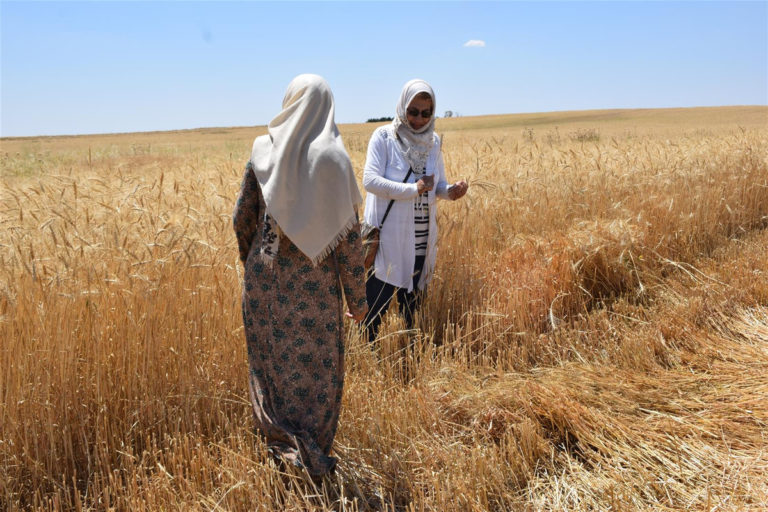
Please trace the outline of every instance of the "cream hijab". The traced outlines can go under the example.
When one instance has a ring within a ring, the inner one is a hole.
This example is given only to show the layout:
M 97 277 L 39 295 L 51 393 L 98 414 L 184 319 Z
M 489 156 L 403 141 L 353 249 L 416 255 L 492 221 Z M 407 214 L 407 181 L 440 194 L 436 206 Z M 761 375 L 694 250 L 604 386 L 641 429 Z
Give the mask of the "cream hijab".
M 260 185 L 268 214 L 273 217 L 280 229 L 315 265 L 325 258 L 357 223 L 355 208 L 362 200 L 349 158 L 334 120 L 334 100 L 327 82 L 319 75 L 303 74 L 293 79 L 287 89 L 280 112 L 268 125 L 269 134 L 255 138 L 250 161 L 255 175 Z
M 425 168 L 427 158 L 434 144 L 434 130 L 436 106 L 434 91 L 428 83 L 419 79 L 415 79 L 406 83 L 402 89 L 396 110 L 396 116 L 393 122 L 393 128 L 401 151 L 413 169 L 418 172 Z M 417 131 L 412 129 L 408 123 L 406 113 L 409 104 L 421 92 L 427 92 L 432 99 L 432 117 L 427 124 Z

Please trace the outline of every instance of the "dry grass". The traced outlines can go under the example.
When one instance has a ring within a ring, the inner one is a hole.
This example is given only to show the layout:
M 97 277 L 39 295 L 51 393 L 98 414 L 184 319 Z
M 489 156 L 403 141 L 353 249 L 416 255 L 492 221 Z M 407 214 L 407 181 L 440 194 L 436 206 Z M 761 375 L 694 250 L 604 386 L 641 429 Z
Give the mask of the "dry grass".
M 337 475 L 318 489 L 299 474 L 282 474 L 269 460 L 261 440 L 252 433 L 247 399 L 245 350 L 239 309 L 240 275 L 230 215 L 250 143 L 264 128 L 2 140 L 0 206 L 0 509 L 85 510 L 756 510 L 768 507 L 768 135 L 768 109 L 760 106 L 714 109 L 580 112 L 440 120 L 449 178 L 469 178 L 471 191 L 462 203 L 441 204 L 439 265 L 417 334 L 405 332 L 396 316 L 384 320 L 381 358 L 372 353 L 352 328 L 348 333 L 348 372 L 336 451 L 342 460 Z M 341 127 L 356 169 L 361 170 L 371 124 Z

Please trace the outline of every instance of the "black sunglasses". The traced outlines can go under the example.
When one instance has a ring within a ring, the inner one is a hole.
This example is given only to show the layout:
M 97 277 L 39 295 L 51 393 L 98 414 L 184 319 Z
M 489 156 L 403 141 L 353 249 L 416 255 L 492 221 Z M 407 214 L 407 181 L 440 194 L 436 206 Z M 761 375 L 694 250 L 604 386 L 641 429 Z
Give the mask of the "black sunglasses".
M 419 111 L 420 110 L 414 107 L 406 109 L 407 115 L 414 117 L 418 117 L 420 113 L 422 118 L 427 119 L 431 118 L 433 113 L 431 109 Z

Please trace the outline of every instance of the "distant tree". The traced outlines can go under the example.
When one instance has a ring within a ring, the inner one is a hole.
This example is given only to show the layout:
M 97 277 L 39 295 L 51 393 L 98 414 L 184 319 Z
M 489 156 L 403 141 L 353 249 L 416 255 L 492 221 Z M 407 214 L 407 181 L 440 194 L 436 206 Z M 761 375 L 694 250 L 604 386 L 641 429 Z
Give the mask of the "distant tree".
M 392 121 L 394 117 L 381 117 L 379 118 L 368 118 L 366 122 L 370 123 L 385 122 Z
M 446 110 L 444 114 L 444 117 L 447 118 L 453 117 L 453 112 L 450 110 Z

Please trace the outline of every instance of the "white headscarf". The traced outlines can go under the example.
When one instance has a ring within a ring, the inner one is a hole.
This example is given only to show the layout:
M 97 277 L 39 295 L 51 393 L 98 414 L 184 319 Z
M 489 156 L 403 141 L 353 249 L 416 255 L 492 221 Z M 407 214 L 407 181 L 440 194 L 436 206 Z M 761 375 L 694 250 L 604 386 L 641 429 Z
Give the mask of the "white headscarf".
M 397 139 L 400 149 L 414 171 L 419 172 L 425 167 L 428 155 L 434 145 L 434 130 L 436 106 L 436 101 L 434 93 L 430 85 L 424 81 L 417 78 L 406 83 L 403 88 L 396 109 L 396 116 L 393 121 L 394 130 L 397 135 Z M 418 130 L 412 129 L 407 120 L 406 110 L 413 99 L 421 92 L 427 92 L 432 99 L 432 116 L 428 123 Z
M 334 120 L 334 100 L 327 82 L 319 75 L 303 74 L 293 79 L 287 89 L 280 112 L 268 125 L 268 134 L 255 139 L 250 162 L 262 191 L 268 214 L 272 216 L 283 233 L 315 264 L 323 260 L 356 223 L 355 206 L 362 202 L 350 160 Z

